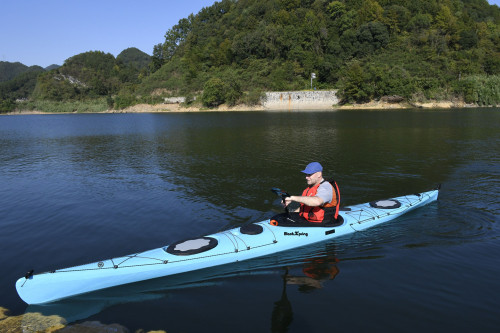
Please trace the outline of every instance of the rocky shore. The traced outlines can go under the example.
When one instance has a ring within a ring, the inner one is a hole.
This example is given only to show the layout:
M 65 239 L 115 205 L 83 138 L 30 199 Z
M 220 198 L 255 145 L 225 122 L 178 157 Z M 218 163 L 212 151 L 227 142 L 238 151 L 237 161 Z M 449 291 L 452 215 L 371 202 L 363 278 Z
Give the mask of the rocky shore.
M 52 333 L 58 332 L 63 333 L 98 333 L 103 332 L 126 333 L 134 333 L 125 327 L 119 324 L 105 324 L 95 321 L 87 321 L 79 323 L 68 324 L 64 318 L 56 315 L 45 316 L 39 313 L 26 313 L 22 315 L 14 316 L 9 316 L 7 309 L 0 307 L 0 332 L 23 333 L 29 332 Z M 163 330 L 149 331 L 147 333 L 165 333 L 164 329 Z M 144 330 L 139 330 L 135 333 L 146 333 Z

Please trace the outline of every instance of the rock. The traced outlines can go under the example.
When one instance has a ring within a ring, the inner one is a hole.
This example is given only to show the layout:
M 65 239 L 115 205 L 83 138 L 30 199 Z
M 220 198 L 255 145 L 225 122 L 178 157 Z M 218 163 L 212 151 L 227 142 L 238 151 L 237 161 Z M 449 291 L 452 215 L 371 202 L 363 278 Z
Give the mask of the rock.
M 6 314 L 8 310 L 2 307 L 0 307 L 0 320 L 2 320 L 8 317 L 7 316 Z
M 10 317 L 6 316 L 7 309 L 0 308 L 0 332 L 19 333 L 44 332 L 49 333 L 54 332 L 64 327 L 66 322 L 63 317 L 55 316 L 44 316 L 39 313 L 27 313 L 23 315 Z
M 383 102 L 392 103 L 399 103 L 404 101 L 405 99 L 405 98 L 401 96 L 394 95 L 392 96 L 385 96 L 381 97 L 381 101 Z
M 59 333 L 129 333 L 129 330 L 123 326 L 116 324 L 105 325 L 97 321 L 90 321 L 68 326 L 56 332 Z

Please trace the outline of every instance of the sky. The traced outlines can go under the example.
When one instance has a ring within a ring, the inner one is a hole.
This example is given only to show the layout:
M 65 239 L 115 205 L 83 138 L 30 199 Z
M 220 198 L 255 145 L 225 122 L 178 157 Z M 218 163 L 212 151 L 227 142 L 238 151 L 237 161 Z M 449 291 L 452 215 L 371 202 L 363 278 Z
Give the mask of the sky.
M 0 61 L 20 62 L 28 66 L 36 65 L 46 67 L 52 64 L 62 65 L 69 57 L 88 51 L 102 51 L 116 56 L 126 48 L 135 47 L 151 55 L 154 45 L 164 42 L 164 34 L 181 19 L 198 12 L 204 7 L 212 5 L 216 0 L 43 0 L 0 0 Z M 487 0 L 491 4 L 500 5 L 500 0 Z
M 45 68 L 52 64 L 62 65 L 69 57 L 88 51 L 102 51 L 116 56 L 126 48 L 135 47 L 151 56 L 154 45 L 164 42 L 164 34 L 181 19 L 197 13 L 204 7 L 211 6 L 216 0 L 43 0 L 0 0 L 0 61 L 20 62 L 28 66 L 37 65 Z

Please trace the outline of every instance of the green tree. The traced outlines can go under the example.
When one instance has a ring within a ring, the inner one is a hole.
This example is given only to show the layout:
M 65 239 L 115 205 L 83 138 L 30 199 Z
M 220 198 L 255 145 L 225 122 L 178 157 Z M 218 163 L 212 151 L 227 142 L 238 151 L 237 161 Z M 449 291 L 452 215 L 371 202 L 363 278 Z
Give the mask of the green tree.
M 345 4 L 339 1 L 331 1 L 327 6 L 327 11 L 332 19 L 335 20 L 343 16 L 346 12 L 346 8 Z
M 378 22 L 371 22 L 361 26 L 357 32 L 357 36 L 358 46 L 357 54 L 363 56 L 373 53 L 374 51 L 386 46 L 389 40 L 389 34 L 386 27 L 382 23 Z
M 370 100 L 373 95 L 373 86 L 370 86 L 370 80 L 369 73 L 365 71 L 359 62 L 355 61 L 347 68 L 346 72 L 341 81 L 341 98 L 344 103 L 361 102 L 366 102 Z
M 373 0 L 364 0 L 361 7 L 358 11 L 358 22 L 360 25 L 371 21 L 376 21 L 380 22 L 383 21 L 384 10 L 377 1 Z
M 203 88 L 202 101 L 203 105 L 210 107 L 216 107 L 225 102 L 225 87 L 224 83 L 221 79 L 217 78 L 212 78 L 206 82 Z
M 150 65 L 150 69 L 152 73 L 156 72 L 166 61 L 166 57 L 164 53 L 164 45 L 160 43 L 160 44 L 155 45 L 153 48 L 153 54 Z
M 11 111 L 15 109 L 16 105 L 15 101 L 11 98 L 5 98 L 7 99 L 1 98 L 0 99 L 0 113 L 6 113 Z
M 479 40 L 478 36 L 476 32 L 472 30 L 465 30 L 460 33 L 460 38 L 459 43 L 462 49 L 470 49 L 476 47 L 479 41 Z

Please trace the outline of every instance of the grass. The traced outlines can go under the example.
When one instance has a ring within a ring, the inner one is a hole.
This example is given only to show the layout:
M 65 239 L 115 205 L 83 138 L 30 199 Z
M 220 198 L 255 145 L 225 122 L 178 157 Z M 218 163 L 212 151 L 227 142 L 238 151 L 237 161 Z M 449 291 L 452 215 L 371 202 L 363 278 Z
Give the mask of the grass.
M 25 102 L 18 104 L 17 109 L 20 110 L 38 111 L 50 113 L 83 113 L 102 112 L 108 110 L 108 106 L 106 98 L 95 99 L 82 101 L 60 101 L 62 102 L 54 101 L 31 101 Z

